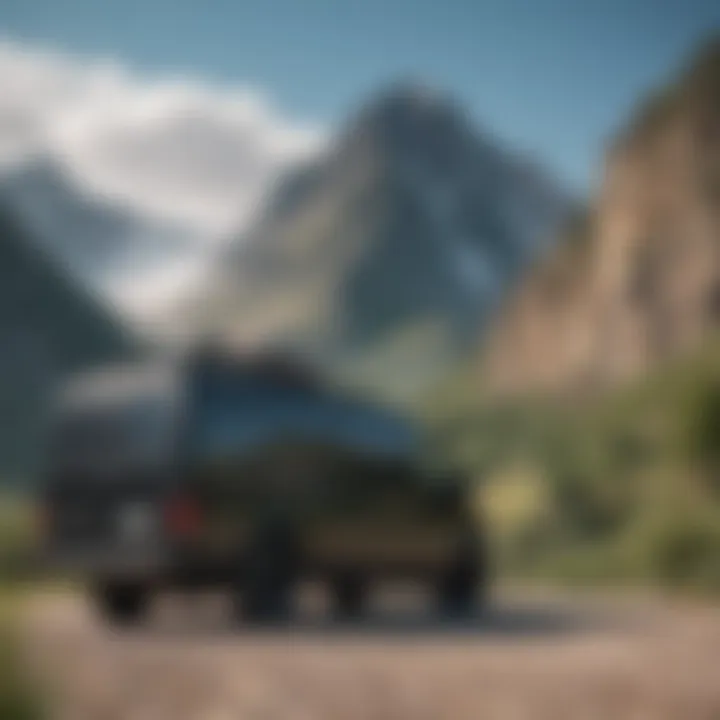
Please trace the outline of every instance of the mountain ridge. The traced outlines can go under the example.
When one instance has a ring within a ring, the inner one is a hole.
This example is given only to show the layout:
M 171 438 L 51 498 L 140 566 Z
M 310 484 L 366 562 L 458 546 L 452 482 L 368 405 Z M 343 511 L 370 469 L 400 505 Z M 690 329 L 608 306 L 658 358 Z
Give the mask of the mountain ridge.
M 78 286 L 35 245 L 13 211 L 0 202 L 0 332 L 4 340 L 0 352 L 0 422 L 4 430 L 0 441 L 0 481 L 11 475 L 25 474 L 36 466 L 43 422 L 54 386 L 65 376 L 94 364 L 132 356 L 140 347 L 131 332 L 88 291 Z
M 80 184 L 60 162 L 45 155 L 36 155 L 5 169 L 0 176 L 0 199 L 11 208 L 28 232 L 28 239 L 79 283 L 120 304 L 129 318 L 132 314 L 127 302 L 116 291 L 127 277 L 137 277 L 138 271 L 145 272 L 148 268 L 161 267 L 169 258 L 192 252 L 197 239 L 185 229 L 144 216 L 126 202 L 100 194 Z
M 270 201 L 263 216 L 226 257 L 212 315 L 229 321 L 230 330 L 251 341 L 266 335 L 283 334 L 315 348 L 318 355 L 351 358 L 410 325 L 433 322 L 445 325 L 448 340 L 459 354 L 475 343 L 498 297 L 536 253 L 541 252 L 570 205 L 569 197 L 544 175 L 496 147 L 493 141 L 477 132 L 460 106 L 422 87 L 393 84 L 354 114 L 325 154 L 284 180 Z

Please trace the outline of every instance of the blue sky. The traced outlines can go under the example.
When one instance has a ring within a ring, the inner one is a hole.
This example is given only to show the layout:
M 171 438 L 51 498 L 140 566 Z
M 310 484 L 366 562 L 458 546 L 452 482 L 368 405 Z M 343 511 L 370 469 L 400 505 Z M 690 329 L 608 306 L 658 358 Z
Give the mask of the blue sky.
M 217 84 L 253 85 L 269 95 L 282 113 L 326 127 L 335 125 L 359 102 L 379 86 L 401 76 L 424 77 L 452 93 L 466 105 L 475 119 L 512 145 L 529 151 L 576 189 L 588 188 L 597 175 L 603 142 L 644 93 L 670 74 L 696 42 L 720 25 L 720 0 L 691 0 L 357 0 L 27 0 L 1 0 L 0 5 L 0 34 L 15 42 L 48 47 L 89 58 L 110 57 L 146 73 L 190 74 Z

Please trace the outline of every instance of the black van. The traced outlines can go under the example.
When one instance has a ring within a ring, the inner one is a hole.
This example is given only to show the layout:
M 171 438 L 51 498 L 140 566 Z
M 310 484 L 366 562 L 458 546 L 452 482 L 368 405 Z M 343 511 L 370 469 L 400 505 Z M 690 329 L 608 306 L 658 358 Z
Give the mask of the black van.
M 314 577 L 330 585 L 338 613 L 349 616 L 361 613 L 370 583 L 386 577 L 407 577 L 430 582 L 443 608 L 467 612 L 487 585 L 485 553 L 476 521 L 471 515 L 462 478 L 422 468 L 423 442 L 414 426 L 394 414 L 330 388 L 286 358 L 204 352 L 173 362 L 148 363 L 91 373 L 68 384 L 59 397 L 47 452 L 41 502 L 45 521 L 45 545 L 51 565 L 87 579 L 102 612 L 117 623 L 138 620 L 155 592 L 166 588 L 219 587 L 231 590 L 244 616 L 255 620 L 276 618 L 288 612 L 297 580 Z

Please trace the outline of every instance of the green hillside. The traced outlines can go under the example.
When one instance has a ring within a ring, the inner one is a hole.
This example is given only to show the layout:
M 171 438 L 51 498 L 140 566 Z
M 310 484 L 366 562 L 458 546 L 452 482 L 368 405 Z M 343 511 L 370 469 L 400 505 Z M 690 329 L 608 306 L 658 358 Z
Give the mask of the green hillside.
M 424 412 L 443 440 L 449 452 L 474 474 L 497 545 L 499 556 L 506 571 L 591 580 L 638 580 L 705 590 L 720 590 L 720 342 L 712 340 L 700 353 L 662 368 L 638 381 L 593 400 L 562 401 L 536 397 L 501 404 L 458 402 L 469 397 L 478 397 L 477 387 L 469 393 L 467 376 L 455 379 L 454 387 L 446 386 L 428 404 Z

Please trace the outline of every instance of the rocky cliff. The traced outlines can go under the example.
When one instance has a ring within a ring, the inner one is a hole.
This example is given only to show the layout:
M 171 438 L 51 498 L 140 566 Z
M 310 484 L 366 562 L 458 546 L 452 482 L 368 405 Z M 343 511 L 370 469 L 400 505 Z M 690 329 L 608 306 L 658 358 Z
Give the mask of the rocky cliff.
M 577 391 L 601 387 L 635 376 L 657 364 L 698 347 L 720 325 L 720 37 L 710 41 L 672 83 L 649 99 L 608 149 L 603 183 L 597 196 L 585 217 L 576 219 L 557 246 L 527 276 L 499 314 L 485 349 L 483 364 L 487 386 L 496 393 Z

